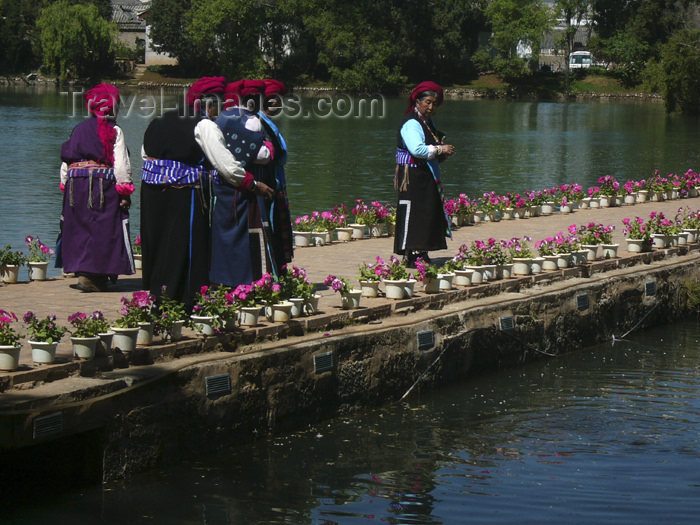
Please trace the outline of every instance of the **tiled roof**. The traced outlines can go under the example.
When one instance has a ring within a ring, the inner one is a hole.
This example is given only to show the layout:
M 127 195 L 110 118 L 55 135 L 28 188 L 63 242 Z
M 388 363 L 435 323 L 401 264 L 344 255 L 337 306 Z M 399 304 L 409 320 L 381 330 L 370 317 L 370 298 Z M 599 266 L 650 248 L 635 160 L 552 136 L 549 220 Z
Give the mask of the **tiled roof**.
M 127 30 L 140 30 L 145 31 L 146 21 L 139 17 L 151 7 L 151 0 L 112 0 L 112 21 L 116 23 L 122 31 Z

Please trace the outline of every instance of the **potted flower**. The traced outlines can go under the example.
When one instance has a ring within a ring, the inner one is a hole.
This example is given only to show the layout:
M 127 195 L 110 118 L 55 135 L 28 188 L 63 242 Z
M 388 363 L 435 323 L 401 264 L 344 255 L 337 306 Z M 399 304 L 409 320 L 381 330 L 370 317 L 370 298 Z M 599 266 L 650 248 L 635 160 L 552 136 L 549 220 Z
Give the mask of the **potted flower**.
M 154 325 L 154 330 L 161 335 L 162 339 L 168 339 L 172 341 L 178 340 L 182 338 L 182 328 L 186 325 L 188 318 L 185 304 L 175 299 L 169 297 L 165 285 L 157 305 L 157 315 Z
M 138 234 L 135 239 L 133 244 L 134 262 L 134 269 L 142 269 L 142 245 L 141 236 L 142 235 Z
M 267 319 L 273 322 L 288 322 L 291 318 L 291 313 L 292 303 L 286 299 L 283 288 L 278 279 L 270 274 L 264 274 L 259 280 L 254 283 L 258 298 L 265 303 Z
M 617 202 L 616 198 L 617 198 L 619 188 L 619 184 L 613 176 L 609 175 L 606 175 L 598 179 L 600 199 L 600 206 L 602 207 L 615 206 Z
M 673 222 L 665 217 L 665 215 L 661 212 L 652 211 L 649 216 L 648 228 L 652 238 L 653 246 L 657 248 L 665 248 L 671 245 L 671 241 Z
M 612 244 L 612 234 L 614 226 L 607 226 L 600 223 L 590 222 L 586 225 L 582 225 L 577 228 L 575 232 L 583 249 L 588 251 L 587 261 L 594 261 L 597 257 L 598 246 L 606 244 L 608 245 Z
M 12 251 L 11 245 L 8 244 L 4 249 L 0 250 L 0 264 L 2 272 L 2 282 L 9 283 L 17 283 L 18 279 L 19 269 L 26 261 L 26 256 L 20 251 Z
M 363 297 L 377 297 L 379 284 L 384 274 L 384 261 L 377 255 L 375 264 L 362 263 L 359 268 L 359 278 L 358 278 L 361 288 Z
M 644 220 L 637 216 L 633 220 L 625 217 L 622 221 L 624 226 L 623 233 L 626 238 L 628 251 L 634 253 L 650 251 L 652 242 L 651 241 L 651 234 L 648 226 L 644 221 Z
M 147 291 L 137 291 L 132 293 L 131 299 L 123 295 L 121 299 L 122 305 L 120 312 L 120 316 L 115 323 L 115 332 L 118 334 L 129 334 L 131 337 L 131 332 L 123 329 L 136 330 L 136 345 L 148 345 L 152 343 L 155 317 L 153 312 L 154 308 L 155 297 Z
M 529 275 L 531 272 L 531 265 L 534 254 L 527 243 L 533 240 L 529 237 L 526 236 L 522 238 L 523 239 L 515 237 L 507 241 L 502 241 L 507 252 L 509 259 L 513 264 L 512 269 L 513 274 L 518 275 Z
M 95 355 L 96 345 L 100 339 L 98 335 L 102 326 L 101 322 L 102 316 L 101 312 L 96 311 L 89 315 L 82 312 L 76 312 L 68 317 L 68 321 L 74 329 L 70 330 L 74 356 L 83 359 L 92 359 Z
M 588 208 L 600 208 L 600 187 L 594 186 L 588 188 Z
M 310 245 L 312 225 L 311 219 L 309 215 L 304 215 L 296 218 L 294 222 L 294 243 L 295 247 L 306 247 Z
M 292 304 L 291 311 L 291 318 L 301 317 L 307 311 L 306 304 L 309 301 L 313 301 L 317 305 L 318 298 L 315 294 L 315 286 L 308 281 L 305 269 L 294 266 L 284 266 L 278 279 L 282 288 L 281 295 Z
M 196 295 L 192 314 L 190 317 L 193 323 L 193 328 L 203 335 L 210 336 L 219 332 L 223 326 L 223 318 L 228 312 L 228 307 L 225 303 L 225 297 L 217 293 L 217 289 L 204 284 Z
M 61 338 L 66 334 L 67 328 L 56 323 L 56 315 L 50 315 L 40 320 L 33 311 L 28 311 L 23 318 L 24 323 L 28 326 L 28 334 L 29 338 L 28 342 L 32 350 L 32 358 L 34 363 L 41 364 L 49 364 L 54 362 L 55 358 L 56 348 Z
M 25 241 L 26 245 L 29 249 L 28 263 L 30 280 L 46 280 L 46 275 L 50 257 L 54 254 L 54 251 L 40 241 L 39 237 L 26 236 Z
M 16 316 L 13 312 L 0 309 L 0 371 L 13 371 L 18 368 L 21 346 L 19 343 L 21 338 L 18 332 L 12 327 L 12 323 L 16 323 L 18 320 Z
M 352 236 L 353 228 L 348 227 L 347 221 L 348 211 L 346 206 L 343 203 L 336 205 L 332 209 L 335 225 L 335 230 L 338 242 L 348 242 L 352 240 Z
M 377 256 L 377 263 L 382 266 L 382 271 L 381 275 L 384 285 L 386 297 L 393 299 L 401 299 L 413 296 L 413 290 L 416 280 L 410 278 L 407 268 L 407 261 L 398 259 L 397 257 L 392 255 L 387 263 Z
M 379 220 L 375 213 L 375 210 L 364 203 L 362 199 L 357 199 L 355 207 L 350 211 L 356 218 L 356 222 L 348 225 L 353 228 L 352 239 L 364 239 L 365 227 L 369 228 L 371 233 L 373 227 L 379 222 Z
M 257 291 L 255 285 L 251 284 L 242 284 L 238 286 L 230 293 L 234 304 L 238 307 L 239 313 L 239 322 L 241 326 L 250 327 L 257 325 L 261 309 L 257 302 Z
M 682 228 L 683 232 L 687 233 L 687 243 L 695 243 L 698 239 L 698 231 L 700 228 L 700 213 L 696 211 L 692 211 L 687 205 L 685 208 L 679 208 L 676 217 L 677 224 Z
M 348 279 L 344 278 L 340 278 L 333 275 L 328 275 L 324 281 L 324 284 L 331 287 L 335 291 L 341 294 L 341 307 L 344 309 L 355 309 L 359 308 L 361 295 L 363 290 L 351 288 Z
M 384 216 L 384 221 L 387 227 L 387 232 L 388 236 L 395 236 L 396 212 L 396 208 L 388 204 L 385 207 L 387 212 L 385 218 Z
M 425 262 L 422 258 L 417 258 L 416 263 L 417 279 L 423 283 L 424 291 L 427 293 L 435 293 L 440 291 L 440 287 L 439 270 L 437 265 Z

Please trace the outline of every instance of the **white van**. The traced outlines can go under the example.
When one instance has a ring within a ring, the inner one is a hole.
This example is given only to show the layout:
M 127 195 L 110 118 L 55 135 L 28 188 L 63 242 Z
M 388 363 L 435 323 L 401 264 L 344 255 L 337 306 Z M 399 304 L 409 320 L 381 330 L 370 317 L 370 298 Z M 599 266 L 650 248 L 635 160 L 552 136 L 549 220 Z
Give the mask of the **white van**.
M 593 59 L 592 54 L 588 51 L 575 51 L 570 54 L 569 67 L 571 69 L 575 69 L 588 68 L 593 65 Z

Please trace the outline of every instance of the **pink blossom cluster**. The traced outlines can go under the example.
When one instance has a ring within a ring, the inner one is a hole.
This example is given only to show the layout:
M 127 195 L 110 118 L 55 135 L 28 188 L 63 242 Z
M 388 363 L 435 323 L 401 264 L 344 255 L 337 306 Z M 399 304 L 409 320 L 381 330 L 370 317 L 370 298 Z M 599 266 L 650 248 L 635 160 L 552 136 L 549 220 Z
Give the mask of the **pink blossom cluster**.
M 29 246 L 29 262 L 44 262 L 49 260 L 50 256 L 54 255 L 54 251 L 40 241 L 39 237 L 27 236 L 25 239 L 26 246 Z

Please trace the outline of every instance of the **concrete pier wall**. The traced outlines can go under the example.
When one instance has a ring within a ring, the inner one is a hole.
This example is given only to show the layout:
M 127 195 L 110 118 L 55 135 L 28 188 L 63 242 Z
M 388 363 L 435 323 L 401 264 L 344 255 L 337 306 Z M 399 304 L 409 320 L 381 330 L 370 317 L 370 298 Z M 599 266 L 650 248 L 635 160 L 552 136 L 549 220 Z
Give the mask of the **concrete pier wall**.
M 365 407 L 383 405 L 398 401 L 424 372 L 413 392 L 431 390 L 484 373 L 574 351 L 619 337 L 641 322 L 639 329 L 685 317 L 693 310 L 688 291 L 700 278 L 696 255 L 597 274 L 589 278 L 570 279 L 494 296 L 425 308 L 404 316 L 396 315 L 375 324 L 349 324 L 326 337 L 287 346 L 281 341 L 273 348 L 239 347 L 236 352 L 198 357 L 200 361 L 167 371 L 160 377 L 109 396 L 103 396 L 62 408 L 64 424 L 86 431 L 99 430 L 104 480 L 111 480 L 194 457 L 208 455 L 272 433 L 304 428 L 308 424 Z M 207 395 L 208 380 L 230 377 L 230 390 Z M 21 425 L 27 430 L 30 417 Z

